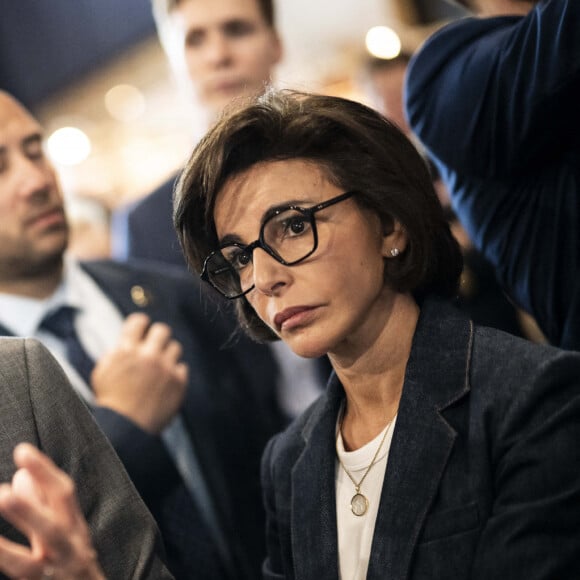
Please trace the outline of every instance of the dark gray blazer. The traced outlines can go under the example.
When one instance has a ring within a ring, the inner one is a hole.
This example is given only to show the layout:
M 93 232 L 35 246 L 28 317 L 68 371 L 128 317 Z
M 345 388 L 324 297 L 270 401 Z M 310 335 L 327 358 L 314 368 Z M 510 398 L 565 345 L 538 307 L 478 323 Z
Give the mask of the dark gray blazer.
M 79 502 L 90 528 L 94 546 L 106 577 L 112 580 L 172 578 L 160 560 L 160 539 L 152 517 L 139 497 L 109 443 L 99 430 L 86 408 L 73 391 L 59 366 L 41 344 L 33 339 L 1 338 L 0 344 L 0 482 L 9 482 L 15 471 L 12 455 L 16 443 L 28 442 L 39 448 L 75 481 Z M 0 518 L 0 536 L 25 544 L 25 538 L 7 522 Z
M 427 301 L 423 306 L 410 355 L 373 540 L 367 579 L 410 580 L 578 580 L 580 572 L 580 354 L 532 344 L 499 331 L 473 326 L 467 318 L 444 303 Z M 322 580 L 338 578 L 335 497 L 335 423 L 344 392 L 333 374 L 326 394 L 289 428 L 269 443 L 262 462 L 262 479 L 266 504 L 268 557 L 264 566 L 264 579 Z

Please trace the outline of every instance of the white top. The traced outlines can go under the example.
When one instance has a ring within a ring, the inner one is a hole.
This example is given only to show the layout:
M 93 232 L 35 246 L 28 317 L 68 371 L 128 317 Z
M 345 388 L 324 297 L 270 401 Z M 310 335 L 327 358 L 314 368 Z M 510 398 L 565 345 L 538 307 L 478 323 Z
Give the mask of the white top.
M 381 442 L 386 430 L 389 429 L 375 463 L 366 476 L 359 490 L 367 499 L 369 504 L 366 513 L 361 516 L 354 515 L 350 506 L 352 497 L 356 494 L 355 486 L 338 461 L 336 461 L 336 504 L 338 537 L 339 575 L 341 580 L 366 580 L 372 542 L 389 452 L 396 421 L 396 416 L 391 423 L 371 441 L 362 447 L 352 452 L 345 451 L 342 437 L 337 428 L 337 451 L 339 458 L 355 480 L 359 482 L 370 464 Z

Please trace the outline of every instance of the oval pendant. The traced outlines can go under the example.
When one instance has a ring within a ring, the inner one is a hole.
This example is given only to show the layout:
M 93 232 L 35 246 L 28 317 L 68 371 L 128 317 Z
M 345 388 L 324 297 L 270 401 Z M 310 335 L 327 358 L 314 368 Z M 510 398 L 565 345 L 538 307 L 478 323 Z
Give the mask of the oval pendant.
M 367 511 L 369 504 L 368 500 L 362 493 L 357 493 L 352 497 L 350 506 L 353 514 L 357 516 L 363 516 Z

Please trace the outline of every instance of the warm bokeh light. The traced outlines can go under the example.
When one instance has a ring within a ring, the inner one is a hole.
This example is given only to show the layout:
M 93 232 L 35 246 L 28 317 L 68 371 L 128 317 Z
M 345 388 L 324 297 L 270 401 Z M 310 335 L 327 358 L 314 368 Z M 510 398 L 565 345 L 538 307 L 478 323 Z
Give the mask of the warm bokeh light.
M 401 48 L 401 40 L 395 31 L 388 27 L 384 26 L 376 26 L 368 30 L 366 37 L 366 46 L 369 53 L 375 57 L 386 59 L 392 59 L 399 55 Z
M 60 165 L 71 166 L 76 165 L 87 159 L 91 152 L 91 143 L 88 137 L 84 132 L 77 128 L 68 126 L 57 129 L 50 136 L 47 141 L 47 148 L 48 154 L 55 163 Z
M 115 119 L 122 122 L 129 122 L 137 119 L 144 114 L 146 107 L 146 103 L 144 95 L 139 89 L 132 85 L 126 84 L 119 84 L 110 89 L 105 96 L 105 106 L 110 115 Z

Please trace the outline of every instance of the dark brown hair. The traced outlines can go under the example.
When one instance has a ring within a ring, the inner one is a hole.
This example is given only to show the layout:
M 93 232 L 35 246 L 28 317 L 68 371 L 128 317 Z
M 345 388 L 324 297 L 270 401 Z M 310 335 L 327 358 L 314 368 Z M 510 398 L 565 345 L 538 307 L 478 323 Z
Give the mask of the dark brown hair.
M 385 282 L 399 292 L 412 292 L 418 301 L 430 294 L 450 297 L 455 295 L 462 266 L 461 252 L 448 227 L 424 160 L 400 130 L 377 112 L 359 103 L 336 97 L 273 90 L 247 104 L 226 112 L 195 148 L 180 177 L 175 191 L 174 224 L 190 268 L 200 272 L 205 257 L 218 246 L 213 214 L 216 197 L 228 179 L 260 162 L 293 159 L 309 160 L 320 167 L 332 183 L 345 190 L 356 190 L 360 192 L 354 199 L 360 206 L 373 211 L 379 216 L 387 233 L 392 229 L 394 219 L 402 225 L 408 235 L 408 245 L 398 258 L 385 260 Z M 242 326 L 256 339 L 273 339 L 273 334 L 258 317 L 246 299 L 237 299 L 238 315 Z

